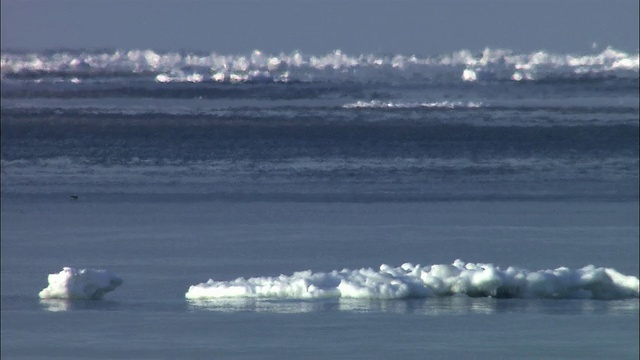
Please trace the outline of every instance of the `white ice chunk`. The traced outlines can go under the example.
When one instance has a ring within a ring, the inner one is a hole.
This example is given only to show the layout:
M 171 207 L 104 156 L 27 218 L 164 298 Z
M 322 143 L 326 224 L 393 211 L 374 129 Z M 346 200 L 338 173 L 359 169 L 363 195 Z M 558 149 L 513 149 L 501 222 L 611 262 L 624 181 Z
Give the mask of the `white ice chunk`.
M 64 267 L 60 273 L 54 274 L 50 274 L 48 277 L 49 286 L 39 293 L 39 297 L 43 299 L 102 299 L 106 293 L 114 290 L 123 283 L 122 279 L 107 270 L 85 269 L 76 269 L 69 267 Z

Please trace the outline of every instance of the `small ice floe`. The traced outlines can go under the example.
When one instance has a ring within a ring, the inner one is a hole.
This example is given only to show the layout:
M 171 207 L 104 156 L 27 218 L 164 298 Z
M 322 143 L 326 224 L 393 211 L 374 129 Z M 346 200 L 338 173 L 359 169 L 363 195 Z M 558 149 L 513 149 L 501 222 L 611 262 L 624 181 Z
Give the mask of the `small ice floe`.
M 60 273 L 54 274 L 50 274 L 48 277 L 49 286 L 39 293 L 39 297 L 43 299 L 76 299 L 93 300 L 102 299 L 106 293 L 114 290 L 123 283 L 123 280 L 114 274 L 106 270 L 94 269 L 76 269 L 69 267 L 64 267 Z

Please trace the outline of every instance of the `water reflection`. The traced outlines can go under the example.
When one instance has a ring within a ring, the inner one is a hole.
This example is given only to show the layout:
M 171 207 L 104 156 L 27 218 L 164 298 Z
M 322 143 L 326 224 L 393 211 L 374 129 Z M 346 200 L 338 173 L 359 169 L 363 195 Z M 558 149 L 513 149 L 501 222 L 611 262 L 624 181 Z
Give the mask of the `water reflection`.
M 202 310 L 206 311 L 229 312 L 258 312 L 281 313 L 306 313 L 339 310 L 340 301 L 336 299 L 328 300 L 279 300 L 251 298 L 218 298 L 220 299 L 202 300 L 188 300 L 188 309 L 198 311 Z
M 188 300 L 188 310 L 193 311 L 244 312 L 296 313 L 339 311 L 362 313 L 386 313 L 432 315 L 453 315 L 515 313 L 536 313 L 564 315 L 597 314 L 629 314 L 638 313 L 640 305 L 637 299 L 609 301 L 595 300 L 571 300 L 474 298 L 466 296 L 445 297 L 424 299 L 385 300 L 353 299 L 325 299 L 307 300 L 244 298 L 235 298 L 204 300 Z
M 57 299 L 41 299 L 40 304 L 44 310 L 51 312 L 79 311 L 94 310 L 98 311 L 109 310 L 114 310 L 119 308 L 120 304 L 112 301 L 94 300 L 79 300 Z
M 111 311 L 115 310 L 175 312 L 190 311 L 205 311 L 233 313 L 238 312 L 275 313 L 310 313 L 338 311 L 356 313 L 383 313 L 429 315 L 458 315 L 516 313 L 534 313 L 554 315 L 613 314 L 639 314 L 640 304 L 638 299 L 617 300 L 613 301 L 574 299 L 569 300 L 472 298 L 467 296 L 453 296 L 436 298 L 393 300 L 354 299 L 317 299 L 311 300 L 244 298 L 223 298 L 208 300 L 176 300 L 170 301 L 154 300 L 121 303 L 115 301 L 91 300 L 40 299 L 39 303 L 42 309 L 49 312 L 88 311 Z M 8 301 L 3 307 L 11 306 Z

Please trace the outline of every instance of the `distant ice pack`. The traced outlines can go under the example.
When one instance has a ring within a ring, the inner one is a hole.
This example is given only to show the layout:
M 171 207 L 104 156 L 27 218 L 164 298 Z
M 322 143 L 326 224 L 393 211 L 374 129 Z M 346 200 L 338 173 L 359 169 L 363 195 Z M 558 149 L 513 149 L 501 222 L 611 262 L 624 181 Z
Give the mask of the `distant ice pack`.
M 285 83 L 289 82 L 361 80 L 367 82 L 384 79 L 391 80 L 419 78 L 447 78 L 466 81 L 497 80 L 528 81 L 563 78 L 578 80 L 595 76 L 617 76 L 625 78 L 637 78 L 639 66 L 638 53 L 629 53 L 608 47 L 585 54 L 554 53 L 541 50 L 530 53 L 525 53 L 509 49 L 486 48 L 480 52 L 465 50 L 429 56 L 422 56 L 398 54 L 379 55 L 373 54 L 347 54 L 338 49 L 325 54 L 304 54 L 300 52 L 270 54 L 257 50 L 247 54 L 233 54 L 174 52 L 135 49 L 111 51 L 83 50 L 59 50 L 54 52 L 28 53 L 17 51 L 3 51 L 1 57 L 0 78 L 19 78 L 25 74 L 24 80 L 39 82 L 52 75 L 58 81 L 80 84 L 91 78 L 109 78 L 133 75 L 138 78 L 145 78 L 158 83 L 182 82 L 187 83 L 215 82 L 222 83 L 269 82 Z
M 472 297 L 525 298 L 546 298 L 567 299 L 572 298 L 595 299 L 622 299 L 639 297 L 639 281 L 637 277 L 624 275 L 613 269 L 590 265 L 580 269 L 559 268 L 552 270 L 531 271 L 514 267 L 503 269 L 492 264 L 470 263 L 457 260 L 452 264 L 424 266 L 407 263 L 395 268 L 384 264 L 377 271 L 371 268 L 314 273 L 310 271 L 297 272 L 290 276 L 245 278 L 228 281 L 215 281 L 211 279 L 205 283 L 191 286 L 185 295 L 186 299 L 197 300 L 228 298 L 259 298 L 302 299 L 330 298 L 391 299 L 422 298 L 463 294 Z
M 39 293 L 39 297 L 43 299 L 80 299 L 91 300 L 102 299 L 106 293 L 114 290 L 123 283 L 123 280 L 114 274 L 106 270 L 94 269 L 77 269 L 69 267 L 64 267 L 60 273 L 54 274 L 50 274 L 48 277 L 49 286 Z

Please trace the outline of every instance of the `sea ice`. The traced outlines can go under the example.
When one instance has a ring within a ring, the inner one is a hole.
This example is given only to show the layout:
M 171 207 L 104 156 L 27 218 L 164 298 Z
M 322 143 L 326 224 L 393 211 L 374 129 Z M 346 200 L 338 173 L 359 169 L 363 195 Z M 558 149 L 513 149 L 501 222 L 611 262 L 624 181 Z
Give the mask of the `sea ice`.
M 452 265 L 442 264 L 427 266 L 405 264 L 396 268 L 383 264 L 379 270 L 367 269 L 334 271 L 327 273 L 297 272 L 290 276 L 242 278 L 231 281 L 215 281 L 211 278 L 208 282 L 191 286 L 185 295 L 187 299 L 197 300 L 225 298 L 282 298 L 299 299 L 322 298 L 400 299 L 407 298 L 420 298 L 438 296 L 465 295 L 473 297 L 528 298 L 577 298 L 610 299 L 639 298 L 639 281 L 637 277 L 624 275 L 613 269 L 595 267 L 590 265 L 580 269 L 572 269 L 561 267 L 554 270 L 545 270 L 533 271 L 511 267 L 503 269 L 492 264 L 466 263 L 457 259 Z
M 48 277 L 49 286 L 39 293 L 39 297 L 43 299 L 80 299 L 93 300 L 103 298 L 106 293 L 114 290 L 123 283 L 122 279 L 107 270 L 91 269 L 76 269 L 69 267 L 64 267 L 60 273 L 54 274 L 50 274 Z

